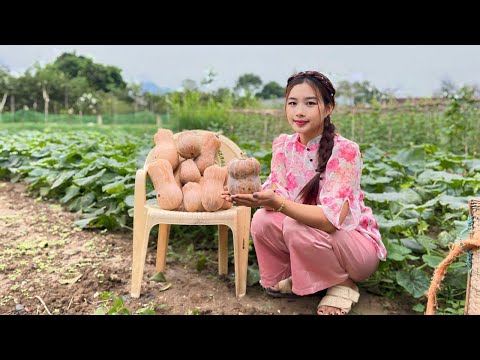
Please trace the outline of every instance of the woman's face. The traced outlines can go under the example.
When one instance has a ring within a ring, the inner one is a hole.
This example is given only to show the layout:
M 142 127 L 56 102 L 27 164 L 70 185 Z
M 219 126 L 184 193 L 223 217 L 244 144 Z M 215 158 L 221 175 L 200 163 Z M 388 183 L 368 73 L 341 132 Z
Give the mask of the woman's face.
M 295 132 L 299 133 L 301 142 L 306 145 L 308 141 L 323 133 L 324 123 L 324 119 L 330 112 L 326 110 L 323 101 L 318 101 L 316 94 L 311 86 L 307 83 L 301 83 L 293 87 L 286 100 L 286 115 L 289 123 Z

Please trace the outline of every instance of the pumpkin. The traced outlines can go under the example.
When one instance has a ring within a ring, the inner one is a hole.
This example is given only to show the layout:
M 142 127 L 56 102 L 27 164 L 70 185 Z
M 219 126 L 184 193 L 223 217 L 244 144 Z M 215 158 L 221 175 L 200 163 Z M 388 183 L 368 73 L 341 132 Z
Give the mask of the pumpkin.
M 199 183 L 193 182 L 188 182 L 182 187 L 183 197 L 183 201 L 184 207 L 187 212 L 197 212 L 206 210 L 203 207 L 201 200 L 201 187 Z
M 183 195 L 182 191 L 176 183 L 174 177 L 172 167 L 169 161 L 164 159 L 158 159 L 147 166 L 147 172 L 153 183 L 157 196 L 157 202 L 159 207 L 166 210 L 173 210 L 178 208 L 181 204 L 183 199 Z
M 213 133 L 208 132 L 203 134 L 202 139 L 201 153 L 193 160 L 197 166 L 199 170 L 202 177 L 206 168 L 215 164 L 215 160 L 217 153 L 220 148 L 221 142 L 217 136 Z
M 261 183 L 259 175 L 260 173 L 260 164 L 256 158 L 244 158 L 242 159 L 234 159 L 230 160 L 227 167 L 228 171 L 227 187 L 229 192 L 231 195 L 240 194 L 251 194 L 258 191 L 261 191 Z
M 175 170 L 179 163 L 179 159 L 176 146 L 173 137 L 173 132 L 168 129 L 158 129 L 157 133 L 154 135 L 154 139 L 155 145 L 153 152 L 153 161 L 160 159 L 165 159 L 169 161 L 171 165 L 173 170 Z
M 225 178 L 227 176 L 226 167 L 221 167 L 215 164 L 210 166 L 205 169 L 202 182 L 201 193 L 201 200 L 202 204 L 206 211 L 216 211 L 220 209 L 224 204 L 224 199 L 220 196 L 222 195 Z
M 202 148 L 202 141 L 201 143 L 202 137 L 198 132 L 194 131 L 185 131 L 178 134 L 176 140 L 176 146 L 178 154 L 182 157 L 186 159 L 192 159 L 200 155 Z
M 182 184 L 185 184 L 189 182 L 199 182 L 201 177 L 200 171 L 195 163 L 192 159 L 186 159 L 179 167 L 179 177 Z

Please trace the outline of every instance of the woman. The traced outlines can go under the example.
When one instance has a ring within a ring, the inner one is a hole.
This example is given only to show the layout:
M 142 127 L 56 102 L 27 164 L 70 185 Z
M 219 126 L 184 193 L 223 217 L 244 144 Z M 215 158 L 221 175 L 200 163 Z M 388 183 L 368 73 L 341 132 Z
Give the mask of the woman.
M 258 193 L 230 195 L 227 190 L 221 196 L 237 205 L 264 208 L 256 211 L 252 221 L 251 229 L 261 277 L 261 284 L 269 295 L 283 297 L 312 294 L 324 289 L 328 289 L 317 308 L 317 314 L 346 314 L 359 299 L 359 290 L 355 283 L 366 279 L 376 271 L 380 260 L 386 260 L 386 249 L 382 242 L 377 222 L 370 208 L 365 206 L 360 185 L 362 162 L 358 145 L 336 133 L 330 118 L 335 106 L 335 89 L 327 77 L 317 71 L 306 71 L 291 76 L 287 81 L 285 110 L 287 119 L 295 133 L 291 135 L 282 134 L 273 140 L 271 173 Z

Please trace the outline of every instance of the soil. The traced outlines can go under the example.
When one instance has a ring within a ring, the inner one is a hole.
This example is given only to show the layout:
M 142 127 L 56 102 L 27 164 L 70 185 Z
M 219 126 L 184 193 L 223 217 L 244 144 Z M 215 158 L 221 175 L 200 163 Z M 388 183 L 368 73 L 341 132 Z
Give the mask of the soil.
M 132 243 L 132 231 L 127 229 L 120 231 L 80 230 L 73 223 L 80 215 L 64 211 L 58 203 L 28 196 L 26 184 L 18 183 L 0 182 L 0 314 L 94 314 L 98 309 L 111 310 L 114 306 L 113 300 L 106 299 L 100 294 L 107 292 L 123 301 L 124 311 L 133 314 L 142 309 L 150 309 L 156 314 L 175 314 L 276 315 L 315 314 L 320 295 L 305 296 L 293 299 L 270 298 L 258 284 L 247 287 L 247 294 L 238 300 L 235 296 L 234 279 L 232 272 L 227 276 L 219 276 L 217 272 L 216 253 L 213 249 L 208 253 L 205 267 L 197 272 L 197 262 L 191 254 L 175 254 L 167 257 L 166 282 L 149 281 L 150 277 L 155 274 L 155 264 L 156 250 L 154 244 L 149 245 L 140 299 L 130 298 Z M 361 290 L 360 300 L 350 313 L 363 315 L 412 314 L 407 305 Z

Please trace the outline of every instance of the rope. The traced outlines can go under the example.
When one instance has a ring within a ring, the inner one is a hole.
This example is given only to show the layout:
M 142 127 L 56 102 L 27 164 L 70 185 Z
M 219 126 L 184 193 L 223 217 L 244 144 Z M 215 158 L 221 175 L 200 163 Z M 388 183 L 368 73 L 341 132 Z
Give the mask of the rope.
M 428 291 L 427 292 L 427 298 L 428 298 L 426 311 L 425 315 L 433 315 L 437 306 L 437 299 L 436 295 L 438 290 L 447 272 L 447 270 L 451 263 L 459 256 L 463 253 L 466 252 L 471 254 L 472 250 L 480 248 L 480 233 L 476 233 L 471 240 L 467 239 L 459 243 L 453 244 L 447 257 L 442 261 L 434 272 L 432 280 Z

